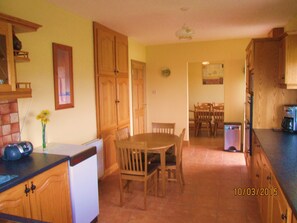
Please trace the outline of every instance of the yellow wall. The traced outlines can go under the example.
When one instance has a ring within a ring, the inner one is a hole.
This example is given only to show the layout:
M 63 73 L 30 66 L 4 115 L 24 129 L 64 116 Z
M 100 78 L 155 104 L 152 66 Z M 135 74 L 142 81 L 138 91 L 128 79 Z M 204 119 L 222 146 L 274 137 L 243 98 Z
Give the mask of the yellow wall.
M 190 109 L 194 109 L 194 104 L 207 102 L 211 103 L 215 102 L 216 103 L 224 103 L 224 86 L 223 84 L 217 85 L 219 84 L 209 85 L 203 85 L 202 80 L 202 60 L 201 62 L 189 63 L 188 66 L 188 84 L 189 100 L 188 98 L 189 103 L 189 107 Z M 222 62 L 210 62 L 213 63 L 224 63 Z
M 225 64 L 224 77 L 224 92 L 225 114 L 225 121 L 231 122 L 243 122 L 244 96 L 245 89 L 244 80 L 244 75 L 245 51 L 250 39 L 240 39 L 236 40 L 227 40 L 200 42 L 194 42 L 175 44 L 147 46 L 147 84 L 148 124 L 153 121 L 168 122 L 176 121 L 176 129 L 177 133 L 181 132 L 182 128 L 187 128 L 188 124 L 188 63 L 206 61 L 220 61 Z M 171 75 L 168 77 L 163 77 L 161 74 L 162 67 L 169 67 L 171 70 Z
M 41 145 L 41 123 L 34 118 L 42 109 L 49 109 L 51 112 L 50 122 L 47 126 L 47 137 L 49 142 L 76 143 L 82 143 L 92 139 L 96 138 L 96 125 L 94 73 L 93 50 L 92 22 L 65 11 L 44 0 L 12 0 L 0 0 L 0 12 L 21 18 L 42 25 L 42 27 L 36 32 L 21 34 L 16 35 L 22 42 L 23 50 L 29 51 L 30 62 L 26 63 L 18 63 L 16 66 L 18 81 L 27 81 L 32 83 L 32 98 L 28 99 L 19 99 L 19 117 L 21 122 L 22 134 L 22 140 L 30 140 L 35 147 Z M 52 57 L 52 42 L 68 45 L 72 47 L 73 51 L 74 94 L 75 108 L 59 110 L 55 111 L 54 102 L 53 70 Z M 24 124 L 25 114 L 28 115 Z
M 285 31 L 297 31 L 297 14 L 293 17 L 292 17 L 286 25 L 285 27 Z

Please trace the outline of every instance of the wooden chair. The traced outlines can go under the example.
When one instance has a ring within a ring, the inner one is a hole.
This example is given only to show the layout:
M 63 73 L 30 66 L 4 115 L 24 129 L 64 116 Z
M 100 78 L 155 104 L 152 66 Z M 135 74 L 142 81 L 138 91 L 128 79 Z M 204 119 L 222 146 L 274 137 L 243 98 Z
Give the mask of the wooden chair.
M 123 141 L 115 141 L 116 147 L 117 161 L 119 166 L 120 178 L 120 202 L 121 206 L 123 205 L 124 181 L 139 181 L 144 183 L 144 209 L 146 209 L 147 194 L 150 190 L 149 186 L 153 187 L 155 197 L 157 194 L 157 175 L 158 165 L 154 164 L 148 165 L 147 154 L 147 144 L 144 142 L 131 142 L 121 140 Z
M 130 132 L 128 127 L 123 127 L 125 128 L 119 129 L 116 131 L 116 139 L 117 141 L 129 138 L 130 136 Z
M 180 190 L 183 191 L 183 187 L 185 183 L 183 172 L 182 160 L 183 148 L 183 143 L 185 132 L 185 128 L 184 128 L 179 136 L 179 140 L 177 146 L 176 144 L 177 150 L 177 154 L 175 155 L 166 156 L 166 170 L 168 173 L 168 180 L 171 181 L 173 180 L 178 182 L 180 186 Z M 159 169 L 160 171 L 160 166 Z
M 195 122 L 195 136 L 198 136 L 199 133 L 203 127 L 206 127 L 208 131 L 208 135 L 211 136 L 212 128 L 212 107 L 210 106 L 195 106 L 194 114 Z
M 152 122 L 152 132 L 155 133 L 159 133 L 174 134 L 175 132 L 175 123 L 164 123 Z
M 217 131 L 219 127 L 225 128 L 224 127 L 224 106 L 214 106 L 213 109 L 213 114 L 214 126 L 213 133 L 214 137 L 216 137 Z

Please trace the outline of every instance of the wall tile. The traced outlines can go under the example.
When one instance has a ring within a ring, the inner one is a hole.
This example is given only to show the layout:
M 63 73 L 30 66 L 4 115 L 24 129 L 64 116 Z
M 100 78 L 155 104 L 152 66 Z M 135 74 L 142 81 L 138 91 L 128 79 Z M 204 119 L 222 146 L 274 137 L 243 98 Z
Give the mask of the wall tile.
M 10 123 L 18 123 L 19 121 L 19 117 L 18 113 L 10 113 Z
M 2 126 L 3 125 L 10 124 L 11 122 L 10 114 L 5 114 L 1 115 Z
M 17 100 L 0 100 L 0 157 L 2 156 L 2 152 L 3 146 L 4 146 L 9 143 L 19 141 L 20 137 L 20 129 L 19 122 L 18 105 Z

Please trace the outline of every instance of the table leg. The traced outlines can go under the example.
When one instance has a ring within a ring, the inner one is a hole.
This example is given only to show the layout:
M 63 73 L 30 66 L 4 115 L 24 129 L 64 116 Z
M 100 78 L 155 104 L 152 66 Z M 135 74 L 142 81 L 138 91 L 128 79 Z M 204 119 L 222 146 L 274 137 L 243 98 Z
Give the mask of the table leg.
M 165 172 L 166 159 L 165 161 L 166 155 L 165 157 L 166 152 L 165 149 L 162 149 L 160 156 L 161 160 L 161 166 L 162 182 L 162 196 L 165 196 L 166 194 L 166 170 Z

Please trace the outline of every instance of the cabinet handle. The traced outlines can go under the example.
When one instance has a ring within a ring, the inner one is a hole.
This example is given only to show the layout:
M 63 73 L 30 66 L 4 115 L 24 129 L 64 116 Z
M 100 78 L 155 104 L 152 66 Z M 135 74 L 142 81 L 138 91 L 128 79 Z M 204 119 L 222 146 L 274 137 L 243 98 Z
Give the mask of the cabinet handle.
M 28 185 L 26 183 L 25 186 L 25 191 L 24 191 L 27 197 L 30 192 L 30 188 L 26 186 Z
M 281 217 L 282 220 L 286 220 L 287 218 L 286 214 L 282 214 Z
M 119 100 L 115 100 L 115 103 L 120 103 L 120 101 Z
M 36 185 L 33 184 L 33 182 L 31 182 L 31 190 L 33 194 L 34 192 L 35 188 L 36 190 Z
M 256 177 L 259 178 L 261 176 L 258 174 L 256 174 Z
M 267 176 L 267 180 L 271 180 L 271 176 Z

